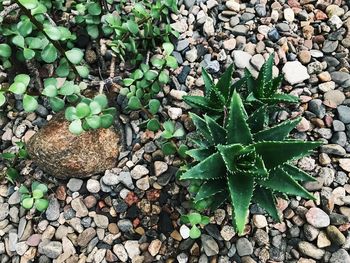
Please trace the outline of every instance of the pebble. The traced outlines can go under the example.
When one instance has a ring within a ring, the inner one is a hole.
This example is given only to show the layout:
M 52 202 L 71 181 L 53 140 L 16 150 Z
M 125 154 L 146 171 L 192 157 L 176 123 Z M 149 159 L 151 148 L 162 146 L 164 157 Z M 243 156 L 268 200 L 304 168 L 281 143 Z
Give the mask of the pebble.
M 330 219 L 328 215 L 322 210 L 320 208 L 314 207 L 312 208 L 310 208 L 308 212 L 305 215 L 305 217 L 308 223 L 313 226 L 317 228 L 322 228 L 327 227 L 330 223 Z
M 79 217 L 84 217 L 88 215 L 88 210 L 85 205 L 81 198 L 76 198 L 72 200 L 71 204 L 72 208 L 76 211 L 76 216 Z
M 345 236 L 341 233 L 337 227 L 333 226 L 328 226 L 326 230 L 327 234 L 327 235 L 333 244 L 340 246 L 344 244 L 346 241 L 346 240 Z
M 309 74 L 307 72 L 307 68 L 304 66 L 298 61 L 291 61 L 293 62 L 288 62 L 283 66 L 282 71 L 285 75 L 284 75 L 287 82 L 288 80 L 289 84 L 294 85 L 302 82 L 310 78 Z
M 8 215 L 9 213 L 9 204 L 7 203 L 0 203 L 0 221 L 4 220 Z
M 239 68 L 243 69 L 247 67 L 249 67 L 252 56 L 248 53 L 244 51 L 238 50 L 236 50 L 232 52 L 233 58 L 234 63 L 237 68 Z
M 243 256 L 247 256 L 252 254 L 253 252 L 253 247 L 249 240 L 246 238 L 240 238 L 237 240 L 236 247 L 238 255 L 242 257 Z
M 162 161 L 155 161 L 154 164 L 154 168 L 155 176 L 159 176 L 168 170 L 168 166 L 167 163 L 166 163 Z
M 187 51 L 185 56 L 188 61 L 193 63 L 194 62 L 196 61 L 198 57 L 197 50 L 194 46 L 191 50 Z
M 294 11 L 290 8 L 286 8 L 283 12 L 285 20 L 290 23 L 292 23 L 293 22 L 295 17 L 294 16 Z
M 137 188 L 138 188 L 144 191 L 148 190 L 150 187 L 149 181 L 149 177 L 147 176 L 143 178 L 142 178 L 138 180 L 137 180 L 136 184 Z
M 148 251 L 153 257 L 157 255 L 158 254 L 161 247 L 162 243 L 159 239 L 154 239 L 156 240 L 152 240 L 148 248 Z
M 98 181 L 94 179 L 89 179 L 86 186 L 87 190 L 91 193 L 98 193 L 101 189 L 99 181 Z
M 321 249 L 318 248 L 311 243 L 304 241 L 302 241 L 298 243 L 298 248 L 300 252 L 304 255 L 305 255 L 314 259 L 321 260 L 323 257 L 325 253 L 325 251 Z
M 329 263 L 346 263 L 350 262 L 350 256 L 348 252 L 344 249 L 339 249 L 339 250 L 333 253 L 329 261 Z
M 331 241 L 329 240 L 325 231 L 320 231 L 320 232 L 317 238 L 317 247 L 319 248 L 323 248 L 327 247 L 331 245 Z
M 124 245 L 125 249 L 127 252 L 130 259 L 133 259 L 139 255 L 140 255 L 141 251 L 140 250 L 139 244 L 137 240 L 127 240 Z
M 253 224 L 258 228 L 265 228 L 267 225 L 267 221 L 265 216 L 263 215 L 254 215 L 253 218 Z
M 337 107 L 337 111 L 339 120 L 345 124 L 346 124 L 350 123 L 350 107 L 344 106 L 345 105 L 341 105 Z
M 233 38 L 223 41 L 223 45 L 224 49 L 228 50 L 229 51 L 233 50 L 236 46 L 236 40 Z
M 61 242 L 55 241 L 48 241 L 44 240 L 44 241 L 40 243 L 38 249 L 39 253 L 43 254 L 52 259 L 54 259 L 58 257 L 58 256 L 62 254 L 62 250 L 63 248 Z
M 174 120 L 175 120 L 181 117 L 182 113 L 182 109 L 180 108 L 174 107 L 170 107 L 168 110 L 168 114 L 171 119 Z
M 230 10 L 237 12 L 241 11 L 240 10 L 240 4 L 237 2 L 233 0 L 230 0 L 226 2 L 226 7 Z
M 231 226 L 226 225 L 224 226 L 223 226 L 221 231 L 220 232 L 220 233 L 222 237 L 225 241 L 229 241 L 235 236 L 235 232 L 233 227 Z
M 180 235 L 181 235 L 183 239 L 185 239 L 189 238 L 190 234 L 190 230 L 189 227 L 185 226 L 187 225 L 183 225 L 181 226 L 179 232 L 180 230 Z
M 216 255 L 219 253 L 219 247 L 214 238 L 208 235 L 204 234 L 202 234 L 201 237 L 202 246 L 204 250 L 205 253 L 208 257 Z
M 72 191 L 72 192 L 76 192 L 80 190 L 83 183 L 83 180 L 75 178 L 71 178 L 68 183 L 67 185 L 68 189 Z
M 97 227 L 105 229 L 108 227 L 109 221 L 107 216 L 99 214 L 96 214 L 94 218 L 94 221 Z
M 119 260 L 123 262 L 127 262 L 128 258 L 128 255 L 123 245 L 121 244 L 115 244 L 113 247 L 113 251 L 116 256 L 117 256 Z

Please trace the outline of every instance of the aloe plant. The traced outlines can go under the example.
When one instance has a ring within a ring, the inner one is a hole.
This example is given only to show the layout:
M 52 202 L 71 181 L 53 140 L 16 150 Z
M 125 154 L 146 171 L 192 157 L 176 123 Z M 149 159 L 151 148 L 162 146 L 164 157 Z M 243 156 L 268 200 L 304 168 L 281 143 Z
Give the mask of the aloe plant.
M 227 201 L 232 204 L 233 212 L 232 220 L 238 233 L 243 233 L 247 219 L 249 208 L 252 201 L 257 203 L 269 213 L 274 220 L 279 220 L 279 215 L 276 206 L 276 196 L 292 195 L 310 199 L 314 199 L 313 195 L 308 192 L 302 187 L 301 183 L 316 180 L 290 163 L 308 154 L 314 149 L 319 146 L 320 142 L 310 142 L 288 139 L 288 135 L 296 125 L 300 122 L 300 118 L 285 121 L 270 128 L 267 121 L 268 105 L 264 104 L 248 116 L 240 95 L 234 89 L 226 112 L 223 118 L 223 124 L 218 123 L 213 117 L 206 115 L 202 118 L 193 113 L 189 113 L 199 134 L 203 138 L 194 141 L 199 147 L 186 152 L 198 163 L 180 175 L 180 180 L 190 180 L 192 185 L 191 189 L 194 193 L 194 204 L 196 209 L 201 210 L 208 208 L 215 209 Z M 230 93 L 226 89 L 222 94 Z
M 202 67 L 202 76 L 205 87 L 205 96 L 184 96 L 183 100 L 192 107 L 200 109 L 216 119 L 225 115 L 229 106 L 233 91 L 236 90 L 247 94 L 245 102 L 255 109 L 260 106 L 266 104 L 273 105 L 280 102 L 289 103 L 298 103 L 298 97 L 278 92 L 278 88 L 282 85 L 283 75 L 273 78 L 273 53 L 263 65 L 256 80 L 254 78 L 248 69 L 245 69 L 244 77 L 232 84 L 233 65 L 229 66 L 215 85 L 206 70 Z

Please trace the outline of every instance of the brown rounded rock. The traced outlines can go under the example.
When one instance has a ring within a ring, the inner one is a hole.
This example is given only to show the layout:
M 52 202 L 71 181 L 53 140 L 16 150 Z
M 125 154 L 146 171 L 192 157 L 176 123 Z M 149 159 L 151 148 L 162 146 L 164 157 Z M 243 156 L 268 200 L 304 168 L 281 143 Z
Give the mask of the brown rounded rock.
M 113 127 L 106 129 L 101 129 L 85 132 L 78 136 L 71 133 L 68 129 L 70 123 L 64 118 L 63 114 L 58 114 L 45 126 L 32 136 L 27 145 L 28 152 L 33 161 L 45 172 L 60 179 L 65 179 L 73 177 L 81 178 L 85 178 L 95 174 L 103 172 L 114 167 L 120 151 L 120 135 Z

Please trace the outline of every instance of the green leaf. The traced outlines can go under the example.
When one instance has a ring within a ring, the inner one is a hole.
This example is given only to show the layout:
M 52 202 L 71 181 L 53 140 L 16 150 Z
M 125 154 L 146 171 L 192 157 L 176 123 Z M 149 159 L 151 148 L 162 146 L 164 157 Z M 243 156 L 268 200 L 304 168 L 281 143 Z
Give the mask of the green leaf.
M 172 137 L 179 138 L 184 136 L 185 135 L 185 131 L 181 128 L 177 129 L 173 134 Z
M 18 82 L 23 83 L 26 87 L 28 86 L 30 82 L 30 78 L 29 75 L 25 74 L 19 74 L 14 78 L 14 82 Z
M 33 191 L 35 190 L 39 190 L 43 192 L 44 193 L 46 193 L 48 191 L 48 187 L 44 184 L 43 183 L 35 182 L 37 184 L 32 183 L 32 187 Z
M 254 190 L 253 198 L 254 202 L 258 203 L 260 207 L 261 207 L 275 220 L 279 222 L 280 221 L 280 217 L 276 206 L 276 200 L 272 193 L 272 191 L 268 189 L 263 188 L 259 186 L 257 186 Z
M 204 118 L 206 122 L 208 129 L 215 144 L 222 144 L 226 143 L 226 141 L 227 131 L 221 126 L 213 119 L 210 117 L 206 115 L 204 115 Z
M 79 64 L 83 58 L 84 54 L 81 50 L 77 48 L 74 48 L 70 50 L 65 52 L 66 55 L 69 61 L 74 64 Z
M 13 44 L 19 47 L 24 48 L 24 37 L 20 35 L 16 35 L 18 36 L 13 37 L 12 42 Z
M 28 210 L 32 208 L 33 207 L 34 199 L 32 198 L 25 198 L 22 202 L 22 204 L 23 208 L 28 209 Z
M 20 175 L 18 171 L 14 168 L 13 167 L 9 167 L 6 172 L 7 178 L 8 179 L 13 183 L 14 183 L 14 182 Z
M 200 96 L 183 96 L 183 100 L 189 105 L 192 107 L 201 109 L 202 110 L 206 112 L 213 113 L 218 112 L 222 112 L 223 110 L 224 109 L 220 108 L 220 105 L 217 105 L 213 104 L 209 98 Z
M 4 94 L 4 92 L 0 92 L 0 107 L 5 104 L 6 100 L 6 98 Z
M 95 16 L 100 15 L 102 10 L 101 11 L 101 6 L 97 3 L 93 3 L 89 5 L 88 9 L 88 13 L 91 15 Z
M 134 21 L 130 19 L 130 20 L 127 21 L 127 27 L 130 32 L 134 35 L 136 35 L 139 31 L 139 29 L 138 24 Z
M 246 121 L 247 119 L 247 115 L 245 111 L 244 106 L 239 94 L 234 90 L 231 101 L 229 115 L 226 128 L 227 132 L 227 144 L 239 143 L 244 144 L 248 144 L 252 142 L 252 136 L 249 129 L 248 125 Z
M 297 125 L 301 120 L 301 117 L 299 117 L 293 120 L 287 120 L 283 122 L 280 124 L 268 129 L 266 129 L 254 134 L 254 141 L 282 141 L 287 138 L 289 134 Z
M 202 148 L 200 149 L 193 149 L 186 151 L 187 156 L 188 155 L 197 161 L 201 161 L 205 159 L 214 153 L 213 149 Z
M 92 129 L 96 129 L 100 128 L 101 124 L 101 120 L 100 116 L 98 116 L 94 115 L 94 116 L 87 117 L 86 119 L 87 123 Z
M 157 78 L 158 74 L 158 72 L 154 70 L 150 70 L 146 72 L 145 75 L 145 79 L 149 81 L 152 81 Z
M 271 169 L 286 162 L 297 159 L 309 154 L 311 150 L 315 149 L 323 143 L 317 142 L 307 142 L 296 140 L 285 140 L 287 141 L 281 141 L 277 142 L 277 141 L 271 142 L 267 141 L 265 142 L 258 142 L 253 145 L 256 151 L 262 158 L 267 169 Z
M 25 37 L 31 33 L 32 31 L 32 24 L 30 20 L 29 19 L 25 19 L 21 21 L 17 24 L 17 29 L 20 34 L 24 37 Z
M 19 189 L 19 193 L 24 194 L 29 194 L 29 190 L 28 189 L 25 185 L 21 185 Z
M 38 37 L 26 37 L 25 39 L 26 43 L 30 49 L 41 49 L 41 48 L 43 44 L 43 40 Z
M 85 78 L 87 78 L 89 74 L 89 69 L 85 66 L 76 66 L 76 68 L 80 76 L 80 77 Z
M 180 179 L 182 180 L 193 179 L 200 180 L 204 180 L 217 179 L 225 176 L 226 172 L 225 165 L 221 157 L 220 153 L 217 152 L 208 157 L 181 175 Z
M 84 131 L 82 127 L 82 122 L 79 118 L 79 120 L 74 120 L 69 126 L 69 131 L 74 134 L 77 135 L 79 135 Z
M 190 232 L 189 234 L 191 239 L 196 239 L 200 237 L 201 236 L 201 232 L 199 228 L 198 230 L 198 227 L 194 225 L 193 225 L 191 229 L 190 228 Z
M 227 186 L 225 180 L 210 180 L 212 181 L 207 181 L 202 184 L 195 197 L 194 202 L 197 202 L 212 197 L 218 193 L 224 191 Z
M 184 144 L 182 144 L 178 147 L 177 151 L 180 157 L 182 158 L 186 158 L 187 156 L 186 151 L 187 153 L 188 147 L 188 146 Z
M 37 0 L 19 0 L 19 4 L 20 2 L 25 8 L 30 10 L 36 8 L 38 5 L 39 4 Z
M 23 53 L 23 55 L 26 60 L 30 60 L 31 59 L 35 56 L 35 51 L 32 50 L 27 48 L 24 48 Z
M 78 119 L 77 115 L 76 114 L 76 108 L 71 106 L 69 107 L 67 107 L 65 111 L 65 117 L 68 121 L 72 121 Z
M 2 153 L 1 152 L 0 157 L 6 160 L 13 160 L 16 156 L 16 154 L 8 152 L 4 152 L 6 153 Z
M 59 29 L 55 26 L 48 24 L 47 23 L 44 27 L 44 31 L 49 37 L 51 39 L 56 41 L 60 39 L 61 35 L 61 33 Z
M 281 168 L 293 178 L 294 180 L 302 182 L 308 182 L 317 181 L 316 179 L 300 169 L 295 166 L 288 164 L 284 164 Z
M 304 198 L 315 200 L 315 197 L 307 191 L 298 183 L 281 168 L 278 167 L 270 171 L 270 175 L 268 179 L 264 180 L 260 180 L 258 183 L 264 187 L 283 193 L 290 195 L 300 196 Z
M 58 55 L 57 56 L 57 51 L 53 44 L 50 43 L 42 50 L 41 55 L 42 60 L 47 63 L 52 63 L 56 60 Z
M 272 105 L 274 105 L 278 103 L 297 103 L 299 102 L 299 98 L 298 97 L 286 94 L 281 94 L 277 93 L 272 96 L 273 97 L 267 98 L 265 98 L 259 99 L 263 102 Z
M 234 156 L 235 157 L 242 149 L 243 151 L 243 146 L 240 144 L 233 144 L 229 145 L 218 145 L 217 148 L 219 151 L 225 163 L 227 169 L 231 172 L 236 172 L 237 168 L 237 167 Z
M 52 109 L 54 112 L 58 112 L 62 110 L 64 108 L 65 104 L 64 100 L 60 98 L 56 97 L 51 97 L 53 98 L 49 98 L 50 105 Z
M 32 96 L 25 94 L 23 98 L 23 106 L 25 111 L 28 112 L 32 112 L 36 110 L 38 106 L 38 103 L 36 99 Z
M 215 86 L 215 84 L 214 83 L 205 69 L 205 68 L 202 67 L 202 78 L 204 82 L 205 88 L 205 93 L 206 95 L 210 95 L 211 91 Z
M 166 54 L 167 55 L 171 55 L 171 54 L 174 50 L 174 45 L 172 43 L 166 42 L 167 43 L 163 43 L 162 46 Z
M 216 83 L 216 88 L 224 97 L 226 102 L 229 98 L 231 85 L 232 83 L 233 65 L 234 64 L 231 64 L 220 78 L 217 84 Z
M 159 121 L 156 119 L 153 119 L 149 120 L 147 124 L 147 128 L 148 130 L 156 132 L 157 131 L 161 128 Z
M 205 225 L 209 224 L 210 220 L 211 219 L 207 216 L 201 216 L 201 220 L 200 224 Z
M 58 92 L 57 88 L 53 85 L 47 85 L 44 89 L 42 93 L 44 95 L 48 97 L 53 97 L 57 96 Z
M 176 145 L 172 142 L 167 142 L 162 145 L 162 150 L 164 154 L 164 155 L 169 156 L 167 155 L 172 155 L 176 153 Z
M 167 131 L 171 134 L 173 134 L 175 131 L 175 126 L 173 122 L 171 121 L 167 121 L 163 123 L 163 127 L 165 131 Z
M 44 194 L 41 190 L 37 189 L 36 188 L 33 192 L 33 198 L 35 199 L 39 199 L 43 197 L 44 195 Z
M 105 94 L 100 94 L 96 96 L 95 96 L 93 100 L 97 102 L 101 107 L 103 109 L 107 107 L 108 105 L 108 100 Z
M 9 58 L 11 56 L 12 52 L 11 47 L 7 44 L 0 44 L 0 57 Z
M 142 105 L 138 97 L 134 96 L 133 96 L 129 99 L 128 104 L 128 108 L 131 110 L 138 110 L 142 108 Z
M 58 88 L 58 93 L 62 95 L 67 96 L 71 95 L 75 93 L 75 89 L 74 84 L 72 81 L 65 81 L 65 83 L 60 88 L 59 90 Z
M 44 199 L 39 199 L 35 201 L 35 205 L 34 203 L 36 209 L 40 212 L 42 212 L 46 210 L 49 205 L 49 204 L 48 200 Z
M 81 119 L 89 115 L 91 111 L 89 105 L 85 103 L 82 102 L 80 103 L 76 106 L 76 114 L 79 119 Z
M 270 55 L 268 59 L 263 65 L 260 70 L 257 81 L 257 85 L 255 85 L 255 89 L 253 89 L 254 96 L 259 99 L 269 97 L 269 92 L 267 83 L 271 80 L 272 80 L 272 74 L 273 62 L 274 54 Z
M 251 130 L 254 133 L 258 132 L 264 129 L 264 128 L 268 123 L 268 121 L 267 106 L 265 105 L 259 108 L 255 111 L 248 117 L 247 122 L 248 123 Z
M 166 62 L 164 59 L 156 58 L 158 57 L 155 57 L 151 58 L 151 61 L 152 65 L 158 69 L 161 69 Z
M 190 111 L 189 115 L 191 118 L 193 122 L 197 129 L 197 133 L 198 133 L 201 135 L 208 141 L 209 145 L 212 145 L 213 143 L 213 139 L 211 136 L 210 132 L 204 119 L 201 118 L 197 115 L 191 112 Z
M 159 74 L 159 82 L 163 83 L 164 84 L 168 83 L 169 81 L 169 77 L 168 73 L 164 70 Z
M 254 181 L 252 175 L 243 173 L 228 173 L 228 184 L 233 211 L 233 222 L 239 234 L 243 234 L 247 220 L 249 210 L 249 206 L 252 198 Z
M 192 225 L 195 225 L 200 223 L 201 221 L 201 215 L 198 213 L 195 212 L 193 213 L 188 214 L 189 223 Z
M 130 78 L 124 78 L 123 80 L 123 84 L 128 87 L 129 86 L 130 86 L 134 83 L 134 79 Z
M 114 116 L 110 114 L 105 114 L 101 116 L 101 127 L 105 128 L 109 128 L 114 122 Z
M 168 56 L 166 59 L 166 65 L 171 68 L 174 69 L 176 69 L 178 66 L 176 58 L 172 56 Z
M 117 112 L 116 109 L 117 108 L 112 107 L 110 108 L 104 109 L 102 112 L 105 114 L 109 114 L 113 116 L 114 117 L 115 117 Z
M 26 86 L 21 82 L 14 82 L 14 83 L 10 85 L 9 90 L 14 93 L 17 94 L 21 94 L 25 93 L 26 89 Z
M 152 114 L 156 114 L 158 111 L 160 107 L 160 104 L 159 100 L 155 99 L 151 99 L 149 102 L 149 110 Z
M 92 101 L 89 105 L 90 109 L 92 114 L 99 114 L 102 110 L 102 108 L 98 102 L 94 101 Z

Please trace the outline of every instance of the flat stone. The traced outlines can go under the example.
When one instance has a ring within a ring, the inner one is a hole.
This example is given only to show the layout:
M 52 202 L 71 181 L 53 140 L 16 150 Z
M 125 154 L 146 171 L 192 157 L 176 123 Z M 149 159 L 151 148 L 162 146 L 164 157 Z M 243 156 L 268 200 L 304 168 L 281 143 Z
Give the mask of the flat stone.
M 234 228 L 231 226 L 230 226 L 227 225 L 223 226 L 221 231 L 220 232 L 220 233 L 222 237 L 225 241 L 230 241 L 234 236 L 236 234 Z
M 105 229 L 108 227 L 109 221 L 107 216 L 99 214 L 96 214 L 94 218 L 94 221 L 97 227 Z
M 329 263 L 346 263 L 350 262 L 350 256 L 348 252 L 344 249 L 339 249 L 339 250 L 333 253 L 329 261 Z
M 80 190 L 83 183 L 83 180 L 75 178 L 71 178 L 68 183 L 67 186 L 70 191 L 75 192 L 79 191 Z
M 55 241 L 47 241 L 49 242 L 44 241 L 39 244 L 39 250 L 38 248 L 39 253 L 43 254 L 52 259 L 54 259 L 58 257 L 58 256 L 62 254 L 62 250 L 63 248 L 61 242 Z
M 237 68 L 239 68 L 243 69 L 247 67 L 249 67 L 252 56 L 248 53 L 244 51 L 238 50 L 236 50 L 232 52 L 233 58 L 234 63 Z
M 336 155 L 340 156 L 344 156 L 346 153 L 345 149 L 339 145 L 335 144 L 327 144 L 329 145 L 324 145 L 320 146 L 320 151 L 324 153 Z
M 346 124 L 350 123 L 350 107 L 344 106 L 345 105 L 341 105 L 337 107 L 337 111 L 339 120 Z
M 49 205 L 45 213 L 46 215 L 47 220 L 51 221 L 55 221 L 59 218 L 60 212 L 60 206 L 58 200 L 55 198 L 50 198 L 49 203 Z
M 306 80 L 310 78 L 309 74 L 307 72 L 307 68 L 304 66 L 298 61 L 291 61 L 293 62 L 288 62 L 283 66 L 282 71 L 285 75 L 284 75 L 286 80 L 292 85 L 296 84 L 301 83 Z
M 330 224 L 330 219 L 328 215 L 322 210 L 320 208 L 314 207 L 312 208 L 310 208 L 308 212 L 305 215 L 307 222 L 311 225 L 317 228 L 321 228 L 326 227 Z
M 82 247 L 86 247 L 91 240 L 96 236 L 96 230 L 93 228 L 91 227 L 86 229 L 81 233 L 80 233 L 77 239 L 77 244 Z
M 130 240 L 126 241 L 124 246 L 127 252 L 129 257 L 132 259 L 136 257 L 141 253 L 139 244 L 137 240 Z
M 341 233 L 337 227 L 333 226 L 328 226 L 326 232 L 327 230 L 327 235 L 332 242 L 334 244 L 339 246 L 343 245 L 346 241 L 346 240 L 345 236 Z
M 115 163 L 119 154 L 120 148 L 119 142 L 121 137 L 113 127 L 106 129 L 101 129 L 85 132 L 78 136 L 71 133 L 68 128 L 71 123 L 65 119 L 64 114 L 56 114 L 50 121 L 35 134 L 30 139 L 26 146 L 26 148 L 31 158 L 42 170 L 51 175 L 61 179 L 65 179 L 73 177 L 82 178 L 88 177 L 94 174 L 100 173 L 115 166 Z
M 161 247 L 162 243 L 159 239 L 154 239 L 156 240 L 152 240 L 148 248 L 148 251 L 153 257 L 157 255 Z
M 149 171 L 145 166 L 141 165 L 136 165 L 132 170 L 130 174 L 133 179 L 137 180 L 146 175 L 149 174 Z
M 127 262 L 128 258 L 128 254 L 125 249 L 123 245 L 121 244 L 117 244 L 113 246 L 113 251 L 116 256 L 117 256 L 119 260 L 123 262 Z
M 324 231 L 320 231 L 320 232 L 317 238 L 317 247 L 319 248 L 323 248 L 327 247 L 331 245 L 331 242 L 327 236 L 326 232 Z
M 253 247 L 250 241 L 246 238 L 239 238 L 237 241 L 236 246 L 238 255 L 242 257 L 243 256 L 247 256 L 252 254 L 253 252 Z
M 205 253 L 208 257 L 216 255 L 219 253 L 219 247 L 214 238 L 208 235 L 204 234 L 201 235 L 201 240 L 203 248 Z
M 9 204 L 7 203 L 0 203 L 0 221 L 4 220 L 8 215 L 9 213 Z
M 298 243 L 298 248 L 300 252 L 304 255 L 305 255 L 314 259 L 321 260 L 323 257 L 325 253 L 325 251 L 321 249 L 318 248 L 311 243 L 304 241 L 302 241 Z

